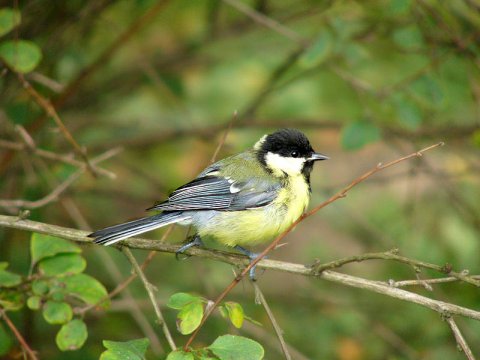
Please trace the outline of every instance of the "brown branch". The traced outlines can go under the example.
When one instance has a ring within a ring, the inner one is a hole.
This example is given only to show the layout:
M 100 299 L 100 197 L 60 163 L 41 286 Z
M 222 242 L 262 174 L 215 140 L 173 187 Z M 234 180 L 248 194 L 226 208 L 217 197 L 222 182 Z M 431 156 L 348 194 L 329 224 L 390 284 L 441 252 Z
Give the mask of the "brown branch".
M 0 308 L 0 317 L 3 317 L 7 325 L 13 333 L 19 342 L 22 347 L 28 355 L 32 360 L 38 360 L 38 359 L 35 353 L 30 347 L 16 327 L 7 315 L 6 311 L 4 309 Z
M 168 0 L 159 0 L 141 16 L 136 19 L 126 30 L 117 37 L 115 41 L 102 52 L 97 59 L 87 66 L 66 86 L 64 90 L 51 104 L 53 108 L 61 108 L 77 91 L 81 87 L 82 83 L 94 73 L 102 66 L 126 43 L 142 28 L 150 23 L 155 17 L 168 4 Z M 44 124 L 47 118 L 43 116 L 38 118 L 27 127 L 28 132 L 37 132 Z M 0 174 L 4 171 L 13 158 L 13 153 L 9 151 L 0 161 Z
M 79 161 L 75 159 L 69 155 L 63 155 L 52 152 L 35 147 L 31 149 L 24 144 L 7 140 L 0 139 L 0 147 L 12 150 L 19 151 L 29 151 L 33 154 L 40 157 L 47 159 L 61 162 L 78 167 L 84 166 L 84 162 Z M 115 179 L 116 175 L 113 173 L 100 167 L 94 166 L 95 171 L 99 174 L 107 176 L 111 179 Z
M 223 0 L 223 2 L 228 4 L 252 19 L 256 22 L 297 43 L 306 44 L 306 41 L 301 35 L 282 24 L 275 20 L 253 9 L 241 2 L 236 0 Z
M 241 280 L 249 271 L 253 267 L 258 264 L 263 257 L 277 246 L 282 239 L 297 225 L 306 218 L 314 214 L 331 203 L 339 199 L 346 197 L 348 191 L 374 174 L 389 167 L 393 166 L 403 161 L 413 158 L 422 156 L 424 152 L 428 151 L 444 144 L 440 142 L 413 153 L 389 162 L 385 164 L 380 163 L 369 171 L 359 177 L 353 181 L 347 186 L 327 200 L 301 216 L 294 222 L 268 246 L 259 254 L 257 258 L 250 262 L 250 263 L 224 290 L 217 298 L 212 306 L 206 311 L 198 328 L 194 331 L 189 339 L 184 346 L 184 349 L 187 350 L 193 341 L 207 319 L 213 311 L 226 296 Z
M 228 135 L 231 130 L 234 123 L 238 116 L 238 112 L 234 111 L 233 115 L 229 123 L 227 128 L 224 132 L 222 137 L 217 146 L 214 152 L 210 161 L 210 164 L 213 164 L 215 162 L 218 155 L 225 142 Z
M 84 161 L 92 175 L 96 176 L 95 170 L 92 166 L 86 154 L 86 150 L 79 145 L 71 133 L 60 118 L 55 108 L 49 100 L 45 98 L 38 92 L 35 89 L 25 78 L 22 73 L 16 73 L 22 85 L 39 106 L 52 118 L 66 139 L 73 147 L 75 151 Z
M 33 209 L 41 207 L 46 205 L 57 200 L 60 195 L 83 174 L 86 169 L 86 165 L 82 165 L 84 166 L 78 170 L 67 178 L 65 181 L 60 184 L 52 191 L 48 194 L 42 198 L 34 201 L 25 200 L 21 199 L 15 200 L 0 200 L 0 207 L 9 208 L 18 208 Z M 114 156 L 122 150 L 120 148 L 116 148 L 108 151 L 100 155 L 92 160 L 92 165 L 94 165 L 108 159 L 113 156 Z
M 264 295 L 259 286 L 257 282 L 251 281 L 252 286 L 254 287 L 255 293 L 255 297 L 265 309 L 266 312 L 275 331 L 277 337 L 280 343 L 281 349 L 284 355 L 286 360 L 291 360 L 292 358 L 289 352 L 288 347 L 283 337 L 283 331 L 280 327 L 264 296 Z
M 452 316 L 446 316 L 446 320 L 450 327 L 453 333 L 458 346 L 463 351 L 465 355 L 468 360 L 475 360 L 475 357 L 472 352 L 468 344 L 462 334 L 460 330 L 454 320 Z

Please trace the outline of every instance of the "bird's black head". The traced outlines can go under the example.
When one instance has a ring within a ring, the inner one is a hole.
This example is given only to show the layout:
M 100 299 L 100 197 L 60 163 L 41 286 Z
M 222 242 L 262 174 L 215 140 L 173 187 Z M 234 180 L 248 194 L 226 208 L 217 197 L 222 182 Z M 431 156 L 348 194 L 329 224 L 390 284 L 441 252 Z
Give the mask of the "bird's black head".
M 293 129 L 283 129 L 263 137 L 256 143 L 254 148 L 257 152 L 258 160 L 270 171 L 274 174 L 282 176 L 288 175 L 293 176 L 303 174 L 309 182 L 310 173 L 313 167 L 313 162 L 319 160 L 325 160 L 329 157 L 318 153 L 315 153 L 307 137 L 300 131 Z

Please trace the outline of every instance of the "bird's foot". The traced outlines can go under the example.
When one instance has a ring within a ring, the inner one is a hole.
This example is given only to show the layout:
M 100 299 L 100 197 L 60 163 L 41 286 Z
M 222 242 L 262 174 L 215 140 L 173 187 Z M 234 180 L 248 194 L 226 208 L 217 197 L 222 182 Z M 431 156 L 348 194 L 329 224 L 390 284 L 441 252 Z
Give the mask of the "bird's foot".
M 200 247 L 204 247 L 204 244 L 201 239 L 197 234 L 193 239 L 193 240 L 187 243 L 178 249 L 175 253 L 176 259 L 179 260 L 179 255 L 183 254 L 185 251 L 194 246 Z M 188 255 L 185 256 L 188 257 Z
M 237 245 L 233 248 L 245 255 L 252 261 L 259 257 L 260 253 L 256 253 L 249 251 L 249 250 Z M 249 271 L 249 276 L 252 281 L 256 281 L 255 273 L 257 264 L 256 266 L 255 264 Z M 267 258 L 266 256 L 263 258 Z

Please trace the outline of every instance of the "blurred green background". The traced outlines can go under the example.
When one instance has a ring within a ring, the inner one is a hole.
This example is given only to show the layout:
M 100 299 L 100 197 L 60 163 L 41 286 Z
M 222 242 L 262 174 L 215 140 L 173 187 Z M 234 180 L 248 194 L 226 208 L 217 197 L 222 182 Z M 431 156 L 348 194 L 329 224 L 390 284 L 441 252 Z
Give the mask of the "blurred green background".
M 312 175 L 312 204 L 320 203 L 377 163 L 391 160 L 442 140 L 447 145 L 381 173 L 299 225 L 270 258 L 305 264 L 398 247 L 402 255 L 442 265 L 449 262 L 457 270 L 479 274 L 480 235 L 480 4 L 479 0 L 277 1 L 150 1 L 33 1 L 18 1 L 21 23 L 15 30 L 0 37 L 0 42 L 21 38 L 32 41 L 43 55 L 36 69 L 24 75 L 34 88 L 54 103 L 60 117 L 91 158 L 119 145 L 124 151 L 100 165 L 117 174 L 116 180 L 85 174 L 54 202 L 32 210 L 30 219 L 80 229 L 95 229 L 143 216 L 143 210 L 198 174 L 209 162 L 235 110 L 239 111 L 218 158 L 245 150 L 265 133 L 285 126 L 301 129 L 308 135 L 315 149 L 332 157 L 330 161 L 317 164 Z M 291 346 L 296 349 L 295 359 L 462 359 L 447 323 L 430 310 L 372 293 L 309 278 L 267 271 L 258 280 Z M 146 336 L 144 321 L 154 326 L 153 309 L 140 282 L 134 281 L 129 288 L 135 300 L 117 296 L 108 311 L 93 310 L 85 318 L 90 332 L 86 345 L 79 351 L 61 354 L 53 340 L 58 327 L 46 324 L 39 313 L 26 309 L 11 316 L 32 347 L 45 359 L 96 359 L 102 351 L 102 339 L 122 341 Z M 72 147 L 26 91 L 13 71 L 4 66 L 0 70 L 0 140 L 22 142 L 14 126 L 23 125 L 39 148 L 62 154 L 72 153 Z M 145 273 L 156 287 L 161 305 L 175 292 L 195 292 L 213 300 L 234 276 L 229 265 L 196 258 L 178 262 L 171 254 L 158 254 Z M 0 198 L 37 200 L 78 169 L 60 162 L 40 160 L 27 151 L 14 151 L 0 147 Z M 264 324 L 236 330 L 218 316 L 210 319 L 200 334 L 196 345 L 208 344 L 219 335 L 236 332 L 259 341 L 266 349 L 266 359 L 279 359 L 282 355 L 263 307 L 254 304 L 253 288 L 244 281 L 228 298 L 242 304 L 250 316 Z M 131 273 L 130 265 L 118 251 L 85 245 L 83 253 L 89 262 L 86 272 L 100 280 L 111 291 L 117 283 Z M 412 267 L 385 261 L 372 261 L 343 267 L 340 271 L 375 280 L 429 278 L 439 274 L 423 271 L 418 275 Z M 29 236 L 26 232 L 0 229 L 0 261 L 9 261 L 11 270 L 26 275 L 29 267 Z M 437 299 L 480 310 L 479 288 L 463 283 L 435 285 L 432 293 L 418 286 L 409 290 Z M 475 354 L 480 354 L 480 322 L 456 319 Z M 166 342 L 161 343 L 152 345 L 147 356 L 161 359 Z M 167 241 L 180 242 L 186 237 L 184 228 L 176 228 Z M 176 312 L 165 308 L 167 323 L 174 330 Z M 18 207 L 4 206 L 0 213 L 18 214 Z M 2 354 L 7 358 L 19 350 L 15 344 Z M 183 344 L 188 338 L 174 331 L 176 343 Z M 158 239 L 165 229 L 146 235 Z M 248 7 L 250 16 L 239 10 L 238 4 Z M 8 1 L 1 1 L 1 7 L 15 5 Z M 147 253 L 135 251 L 140 261 Z

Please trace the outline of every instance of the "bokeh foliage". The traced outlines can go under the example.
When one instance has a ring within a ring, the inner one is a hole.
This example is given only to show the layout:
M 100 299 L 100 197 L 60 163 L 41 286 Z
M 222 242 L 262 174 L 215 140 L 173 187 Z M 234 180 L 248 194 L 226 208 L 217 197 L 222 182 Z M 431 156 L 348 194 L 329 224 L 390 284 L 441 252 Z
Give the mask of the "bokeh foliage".
M 325 261 L 368 251 L 385 251 L 397 246 L 405 256 L 479 273 L 480 233 L 479 153 L 480 73 L 479 67 L 480 5 L 477 0 L 404 0 L 244 1 L 246 5 L 283 25 L 295 35 L 289 37 L 254 20 L 222 1 L 166 1 L 163 7 L 153 0 L 121 1 L 18 1 L 18 9 L 4 1 L 0 13 L 0 57 L 5 64 L 0 77 L 0 139 L 21 142 L 14 125 L 23 125 L 40 148 L 63 154 L 73 150 L 35 101 L 25 92 L 14 70 L 20 71 L 39 92 L 52 101 L 65 124 L 92 157 L 118 145 L 126 150 L 102 165 L 117 174 L 117 180 L 85 174 L 55 202 L 31 211 L 31 219 L 79 228 L 97 228 L 142 216 L 142 211 L 206 167 L 235 109 L 239 112 L 219 157 L 244 150 L 265 132 L 282 127 L 296 127 L 307 132 L 315 148 L 333 159 L 318 165 L 312 174 L 313 204 L 320 202 L 367 168 L 435 142 L 446 141 L 445 147 L 378 176 L 299 226 L 287 239 L 288 244 L 270 256 L 307 265 L 317 258 Z M 290 343 L 308 359 L 462 359 L 448 327 L 435 313 L 374 294 L 266 271 L 259 282 Z M 53 340 L 59 326 L 46 323 L 39 312 L 24 310 L 11 315 L 34 349 L 50 359 L 96 359 L 103 350 L 102 340 L 125 341 L 146 336 L 132 315 L 127 300 L 117 298 L 108 312 L 95 310 L 84 317 L 90 334 L 83 349 L 66 355 L 59 352 Z M 211 300 L 233 277 L 230 266 L 194 259 L 179 263 L 168 255 L 159 255 L 147 269 L 147 276 L 158 289 L 157 296 L 164 305 L 173 293 L 197 293 Z M 75 167 L 58 162 L 40 162 L 33 155 L 0 148 L 0 198 L 37 200 L 76 171 Z M 247 284 L 230 295 L 253 318 L 264 324 L 263 329 L 250 325 L 238 330 L 218 317 L 210 320 L 199 337 L 200 346 L 211 344 L 221 333 L 239 333 L 263 344 L 268 359 L 281 356 L 263 308 L 254 304 L 251 287 Z M 8 271 L 25 275 L 30 267 L 29 234 L 0 229 L 0 261 L 9 263 Z M 434 274 L 383 261 L 346 266 L 344 271 L 377 280 L 427 278 Z M 436 285 L 433 292 L 418 288 L 420 294 L 478 309 L 479 290 L 464 283 Z M 82 254 L 88 264 L 87 272 L 111 290 L 118 284 L 97 247 L 84 247 Z M 475 354 L 480 352 L 480 324 L 462 319 L 459 323 Z M 149 320 L 153 311 L 139 282 L 129 288 Z M 15 343 L 5 326 L 0 324 L 0 354 L 15 351 Z M 113 249 L 108 250 L 125 279 L 130 273 L 130 265 Z M 85 268 L 73 250 L 66 262 L 80 273 Z M 180 242 L 185 238 L 185 231 L 177 228 L 167 241 Z M 173 326 L 178 312 L 165 309 L 166 321 Z M 43 272 L 59 264 L 40 264 Z M 17 208 L 2 208 L 2 213 L 17 213 Z M 182 344 L 187 338 L 177 333 L 176 342 Z M 144 17 L 155 7 L 159 10 L 150 18 Z M 159 239 L 162 230 L 148 235 Z M 158 353 L 150 347 L 147 358 Z

